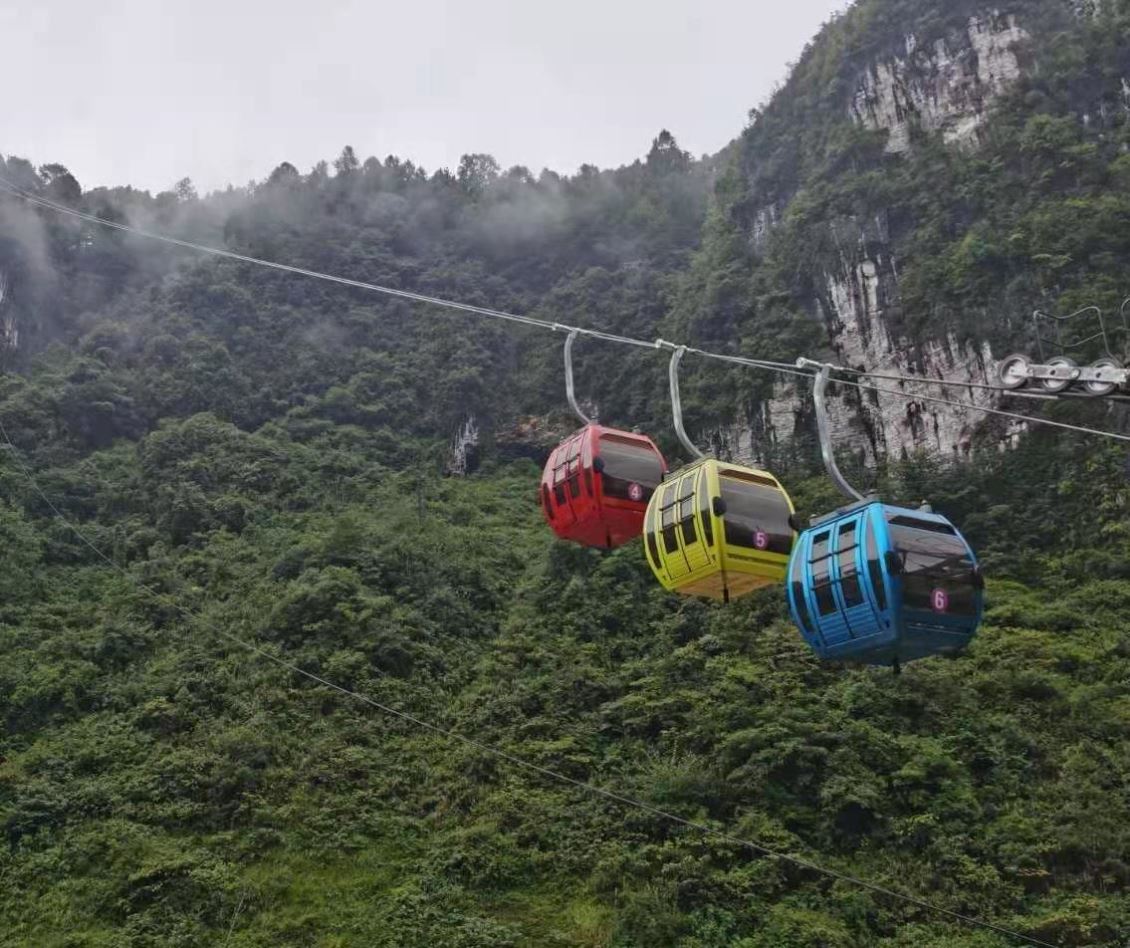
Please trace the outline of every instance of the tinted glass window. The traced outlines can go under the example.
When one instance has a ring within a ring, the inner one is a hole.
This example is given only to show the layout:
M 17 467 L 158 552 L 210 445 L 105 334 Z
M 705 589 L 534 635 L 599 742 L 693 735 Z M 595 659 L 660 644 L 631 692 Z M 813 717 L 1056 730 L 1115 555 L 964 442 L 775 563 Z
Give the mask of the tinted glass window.
M 827 615 L 835 612 L 837 608 L 831 584 L 830 567 L 830 531 L 823 531 L 813 537 L 811 556 L 813 589 L 820 615 Z
M 894 526 L 904 526 L 915 529 L 955 536 L 957 531 L 949 524 L 942 522 L 922 519 L 904 515 L 897 515 L 888 518 L 888 523 Z
M 867 567 L 870 580 L 873 588 L 877 606 L 881 610 L 885 610 L 887 606 L 886 592 L 884 584 L 882 567 L 879 558 L 874 526 L 869 523 L 866 532 L 867 536 L 866 545 Z
M 953 615 L 975 615 L 977 598 L 974 582 L 974 563 L 963 541 L 950 526 L 900 515 L 889 520 L 892 542 L 902 567 L 903 601 L 905 608 L 927 610 Z
M 702 523 L 704 543 L 708 546 L 713 546 L 713 534 L 712 505 L 709 490 L 708 479 L 704 473 L 699 475 L 698 500 L 699 511 Z
M 663 537 L 665 550 L 669 553 L 678 552 L 677 526 L 679 507 L 679 502 L 676 492 L 679 485 L 676 480 L 663 487 L 660 497 L 659 522 Z
M 813 572 L 814 592 L 818 609 L 821 615 L 828 615 L 835 612 L 837 608 L 831 584 L 829 569 L 829 558 L 824 558 L 813 565 Z
M 554 495 L 558 506 L 563 506 L 567 502 L 563 485 L 559 483 L 555 488 Z
M 838 564 L 842 595 L 847 608 L 862 605 L 864 598 L 856 564 L 857 549 L 856 542 L 856 523 L 853 521 L 841 526 L 838 537 Z
M 661 563 L 659 550 L 654 529 L 648 529 L 646 532 L 646 540 L 653 562 L 657 565 Z
M 789 522 L 790 510 L 784 494 L 781 490 L 768 484 L 758 483 L 738 473 L 728 472 L 721 475 L 721 494 L 726 506 L 724 518 L 726 543 L 736 546 L 773 552 L 786 555 L 791 552 L 793 535 Z
M 663 471 L 660 455 L 646 442 L 610 435 L 601 435 L 598 452 L 604 464 L 602 479 L 604 495 L 608 496 L 642 502 L 649 500 L 656 488 L 661 483 Z
M 579 475 L 579 462 L 580 440 L 576 438 L 561 446 L 554 452 L 553 461 L 553 481 L 555 485 L 561 484 L 573 475 Z M 571 486 L 572 495 L 577 497 L 578 489 Z

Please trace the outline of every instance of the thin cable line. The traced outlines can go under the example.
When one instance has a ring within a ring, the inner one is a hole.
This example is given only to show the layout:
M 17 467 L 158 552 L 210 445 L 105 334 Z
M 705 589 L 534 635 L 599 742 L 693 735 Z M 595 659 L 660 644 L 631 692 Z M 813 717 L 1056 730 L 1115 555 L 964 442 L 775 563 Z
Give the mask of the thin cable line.
M 231 923 L 224 941 L 224 948 L 229 944 L 232 936 L 246 897 L 246 888 L 241 893 L 240 899 L 233 914 Z
M 1 176 L 0 189 L 31 204 L 96 224 L 202 253 L 396 297 L 553 331 L 574 332 L 595 339 L 647 349 L 676 347 L 661 340 L 648 341 L 602 331 L 567 325 L 537 318 L 473 305 L 284 264 L 147 231 L 80 211 L 24 191 Z M 1130 436 L 977 405 L 959 403 L 928 396 L 915 396 L 904 392 L 856 383 L 840 382 L 910 400 L 925 400 L 986 414 L 1019 419 L 1031 424 L 1044 425 L 1129 442 Z M 796 376 L 811 376 L 789 364 L 729 355 L 688 347 L 687 350 L 703 358 Z M 836 366 L 837 371 L 859 372 Z
M 1007 394 L 1012 391 L 1001 386 L 971 381 L 950 380 L 902 374 L 884 374 L 840 366 L 839 371 L 848 374 L 859 376 L 865 376 L 872 379 L 886 381 L 912 382 L 922 384 L 932 384 L 944 387 L 951 387 L 972 388 Z
M 1029 423 L 1033 422 L 1078 433 L 1096 435 L 1130 443 L 1130 436 L 1049 419 L 1038 419 L 1031 416 L 999 409 L 989 409 L 928 395 L 916 395 L 910 396 L 897 390 L 845 380 L 833 380 L 843 385 L 918 401 L 925 401 L 967 410 L 988 412 L 995 415 Z
M 1080 433 L 1096 435 L 1130 443 L 1130 435 L 1126 435 L 1008 411 L 965 403 L 928 395 L 914 395 L 894 389 L 840 379 L 832 379 L 833 383 L 893 396 L 910 401 L 927 401 L 965 410 L 995 415 Z M 765 364 L 741 357 L 717 354 L 709 354 L 697 349 L 688 349 L 688 351 L 720 360 L 758 368 L 767 368 Z M 775 365 L 770 371 L 801 377 L 811 378 L 813 374 L 796 367 L 779 367 Z M 839 371 L 841 367 L 832 364 L 833 369 Z
M 640 800 L 531 762 L 506 751 L 381 702 L 322 677 L 254 643 L 205 621 L 207 628 L 225 640 L 290 672 L 415 726 L 458 742 L 531 772 L 627 807 L 635 809 L 752 851 L 768 858 L 814 872 L 825 877 L 849 884 L 976 928 L 992 931 L 1041 948 L 1055 948 L 1050 944 L 1033 937 L 845 873 L 822 866 L 803 858 L 769 848 L 699 821 L 688 819 Z M 105 562 L 135 587 L 159 602 L 170 605 L 185 618 L 193 622 L 205 619 L 201 614 L 156 591 L 100 550 L 59 510 L 42 489 L 30 468 L 23 460 L 0 418 L 0 435 L 11 457 L 37 495 L 41 497 L 59 520 Z
M 954 388 L 969 388 L 989 391 L 1003 396 L 1054 401 L 1064 397 L 1082 399 L 1090 401 L 1130 401 L 1130 397 L 1117 395 L 1099 396 L 1092 396 L 1082 392 L 1065 392 L 1054 394 L 1022 391 L 1001 386 L 973 381 L 950 380 L 916 375 L 878 373 L 865 370 L 853 369 L 838 365 L 837 370 L 843 373 L 866 377 L 874 380 L 889 381 Z

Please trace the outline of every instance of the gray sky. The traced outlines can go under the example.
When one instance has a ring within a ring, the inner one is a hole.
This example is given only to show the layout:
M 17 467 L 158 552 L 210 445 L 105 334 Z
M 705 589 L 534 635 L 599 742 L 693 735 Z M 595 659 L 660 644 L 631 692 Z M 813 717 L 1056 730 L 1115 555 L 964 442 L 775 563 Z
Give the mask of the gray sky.
M 351 143 L 360 157 L 393 153 L 433 170 L 471 151 L 490 151 L 504 167 L 516 164 L 573 172 L 582 162 L 615 167 L 645 153 L 655 132 L 665 126 L 694 154 L 716 151 L 740 131 L 750 107 L 760 104 L 817 29 L 845 0 L 575 0 L 564 2 L 489 0 L 176 0 L 4 0 L 0 5 L 0 75 L 6 99 L 0 126 L 0 153 L 66 164 L 85 187 L 124 183 L 157 191 L 189 175 L 201 191 L 263 178 L 285 159 L 303 171 Z

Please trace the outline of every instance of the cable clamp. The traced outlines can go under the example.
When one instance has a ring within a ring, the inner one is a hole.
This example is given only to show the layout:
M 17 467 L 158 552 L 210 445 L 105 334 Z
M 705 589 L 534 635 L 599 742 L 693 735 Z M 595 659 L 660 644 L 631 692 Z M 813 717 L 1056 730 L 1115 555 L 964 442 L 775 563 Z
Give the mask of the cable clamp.
M 802 356 L 796 360 L 796 366 L 801 369 L 821 369 L 825 367 L 836 370 L 837 366 L 827 363 L 812 360 Z

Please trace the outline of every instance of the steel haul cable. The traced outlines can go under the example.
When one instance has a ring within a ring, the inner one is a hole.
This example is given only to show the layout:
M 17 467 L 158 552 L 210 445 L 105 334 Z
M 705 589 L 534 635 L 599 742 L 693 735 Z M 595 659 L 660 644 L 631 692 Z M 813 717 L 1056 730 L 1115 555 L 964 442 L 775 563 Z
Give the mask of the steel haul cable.
M 478 306 L 284 264 L 139 229 L 130 225 L 89 214 L 27 192 L 0 176 L 0 190 L 28 203 L 98 225 L 205 254 L 395 297 L 552 331 L 576 332 L 580 335 L 613 343 L 651 349 L 661 345 L 674 346 L 660 341 L 649 341 Z M 840 383 L 908 400 L 922 400 L 958 407 L 979 413 L 1006 417 L 1026 422 L 1130 443 L 1130 436 L 1108 431 L 982 406 L 958 403 L 930 396 L 920 396 L 857 382 Z M 687 346 L 686 351 L 704 358 L 787 375 L 811 376 L 791 364 L 727 355 Z M 838 371 L 863 374 L 857 371 L 835 366 Z M 905 377 L 914 381 L 928 380 Z
M 972 927 L 1001 934 L 1040 948 L 1055 948 L 1050 943 L 887 887 L 818 864 L 737 836 L 703 822 L 692 820 L 637 799 L 534 763 L 502 749 L 381 702 L 367 695 L 339 685 L 296 664 L 255 643 L 212 624 L 209 629 L 223 639 L 294 674 L 415 726 L 458 742 L 525 770 L 623 806 L 635 809 L 749 850 L 769 859 L 810 871 L 833 880 L 846 883 Z M 31 468 L 23 461 L 0 418 L 0 437 L 2 444 L 29 485 L 58 519 L 104 562 L 133 586 L 159 603 L 170 606 L 191 623 L 203 618 L 199 613 L 158 592 L 108 556 L 62 513 L 40 486 Z

